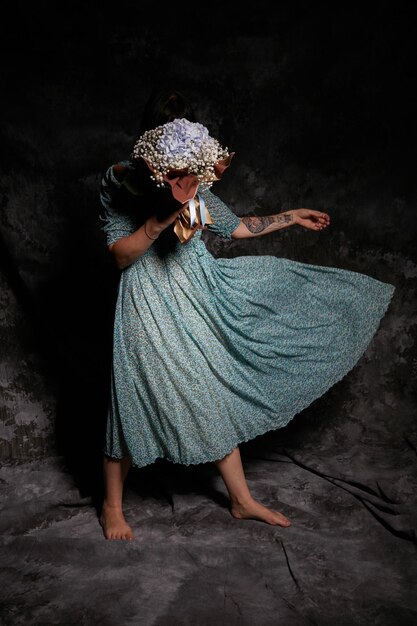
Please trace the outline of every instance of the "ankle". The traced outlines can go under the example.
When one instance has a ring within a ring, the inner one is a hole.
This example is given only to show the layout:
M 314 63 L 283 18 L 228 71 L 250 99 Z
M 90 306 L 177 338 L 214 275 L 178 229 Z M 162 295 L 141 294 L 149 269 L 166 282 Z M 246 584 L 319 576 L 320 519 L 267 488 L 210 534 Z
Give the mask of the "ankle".
M 116 511 L 122 511 L 122 506 L 120 502 L 112 502 L 105 499 L 103 501 L 102 508 L 104 509 Z
M 239 507 L 246 507 L 254 502 L 254 500 L 251 495 L 246 495 L 248 496 L 231 496 L 230 498 L 232 506 Z

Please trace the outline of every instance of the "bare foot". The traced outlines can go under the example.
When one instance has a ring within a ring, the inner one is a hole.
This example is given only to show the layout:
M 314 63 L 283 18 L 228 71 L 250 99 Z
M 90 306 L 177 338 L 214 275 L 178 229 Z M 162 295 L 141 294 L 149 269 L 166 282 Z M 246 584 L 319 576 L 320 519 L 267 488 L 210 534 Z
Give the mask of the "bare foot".
M 273 525 L 278 525 L 286 527 L 291 525 L 291 521 L 281 513 L 277 511 L 269 509 L 258 502 L 254 500 L 244 504 L 239 504 L 233 503 L 230 509 L 232 516 L 238 519 L 257 519 Z
M 133 540 L 134 536 L 131 528 L 126 521 L 121 508 L 117 507 L 112 507 L 103 502 L 103 505 L 99 521 L 103 529 L 104 535 L 106 539 L 114 539 Z

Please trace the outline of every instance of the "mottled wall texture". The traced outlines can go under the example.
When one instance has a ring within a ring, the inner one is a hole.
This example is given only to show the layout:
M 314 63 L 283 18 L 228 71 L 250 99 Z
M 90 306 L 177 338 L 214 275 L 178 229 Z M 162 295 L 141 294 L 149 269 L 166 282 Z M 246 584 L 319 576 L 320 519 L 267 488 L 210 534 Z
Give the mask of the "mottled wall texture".
M 109 165 L 128 156 L 135 141 L 145 100 L 155 85 L 173 84 L 184 90 L 193 101 L 200 121 L 237 155 L 222 181 L 213 189 L 239 216 L 255 211 L 261 216 L 300 206 L 326 210 L 332 217 L 331 227 L 320 234 L 293 228 L 252 240 L 225 242 L 205 233 L 206 244 L 215 255 L 268 254 L 360 271 L 398 286 L 388 320 L 384 320 L 378 356 L 387 366 L 379 379 L 354 390 L 365 419 L 371 407 L 377 406 L 389 428 L 413 415 L 417 376 L 416 335 L 417 236 L 413 78 L 414 39 L 406 9 L 379 6 L 373 13 L 363 14 L 356 4 L 328 10 L 313 3 L 279 3 L 273 12 L 260 2 L 251 13 L 244 3 L 237 6 L 217 4 L 164 9 L 154 6 L 146 18 L 139 2 L 124 2 L 105 12 L 103 4 L 74 2 L 66 8 L 54 3 L 14 3 L 20 15 L 2 23 L 2 81 L 0 221 L 1 458 L 14 461 L 62 454 L 76 474 L 92 475 L 84 469 L 97 464 L 107 402 L 113 310 L 118 276 L 100 231 L 98 190 L 101 176 Z M 416 430 L 408 420 L 407 434 L 411 446 Z

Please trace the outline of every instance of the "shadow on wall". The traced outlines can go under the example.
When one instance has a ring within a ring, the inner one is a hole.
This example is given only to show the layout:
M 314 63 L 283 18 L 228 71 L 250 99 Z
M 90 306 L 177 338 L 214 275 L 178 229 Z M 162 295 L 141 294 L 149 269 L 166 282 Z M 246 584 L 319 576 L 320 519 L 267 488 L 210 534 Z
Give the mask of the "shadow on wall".
M 97 217 L 101 207 L 95 198 L 91 197 L 92 210 L 86 227 L 77 235 L 78 241 L 74 241 L 72 232 L 66 242 L 63 263 L 64 269 L 53 284 L 46 285 L 40 297 L 43 309 L 56 313 L 50 314 L 51 330 L 59 349 L 58 359 L 59 363 L 55 428 L 57 452 L 64 457 L 66 466 L 73 476 L 82 496 L 89 495 L 100 500 L 102 495 L 102 447 L 104 439 L 110 387 L 113 322 L 117 293 L 119 274 L 107 249 L 104 238 L 99 229 L 101 225 Z M 97 196 L 95 187 L 92 191 Z
M 1 382 L 3 390 L 0 409 L 0 458 L 13 462 L 59 454 L 83 495 L 101 495 L 101 452 L 107 408 L 110 374 L 113 317 L 118 279 L 118 271 L 113 264 L 99 228 L 98 176 L 73 187 L 64 182 L 65 198 L 57 192 L 57 187 L 47 194 L 48 183 L 43 183 L 22 175 L 15 187 L 26 190 L 25 202 L 10 192 L 11 201 L 2 216 L 0 245 L 1 310 L 0 337 L 2 341 L 2 369 Z M 45 206 L 37 205 L 30 191 L 36 186 Z M 14 205 L 23 207 L 17 216 Z

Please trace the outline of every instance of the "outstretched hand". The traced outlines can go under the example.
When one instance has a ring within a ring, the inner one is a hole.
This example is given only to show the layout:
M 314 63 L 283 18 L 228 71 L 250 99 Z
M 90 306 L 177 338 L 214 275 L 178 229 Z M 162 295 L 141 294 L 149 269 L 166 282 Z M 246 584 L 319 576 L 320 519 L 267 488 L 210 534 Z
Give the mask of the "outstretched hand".
M 319 231 L 327 227 L 330 223 L 330 216 L 326 213 L 320 211 L 309 209 L 303 208 L 292 210 L 294 221 L 295 223 L 300 225 L 308 229 Z

